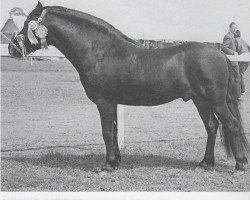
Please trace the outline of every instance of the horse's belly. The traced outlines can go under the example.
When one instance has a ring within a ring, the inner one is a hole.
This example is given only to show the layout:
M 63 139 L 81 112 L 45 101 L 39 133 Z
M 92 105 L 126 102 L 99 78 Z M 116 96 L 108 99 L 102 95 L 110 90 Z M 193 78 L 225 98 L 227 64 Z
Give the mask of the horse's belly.
M 141 88 L 139 89 L 133 88 L 126 90 L 125 88 L 117 97 L 117 103 L 119 104 L 135 106 L 152 106 L 164 104 L 174 100 L 181 97 L 181 96 L 177 90 L 176 91 L 174 87 L 172 88 L 167 88 L 159 90 L 157 90 L 150 88 Z

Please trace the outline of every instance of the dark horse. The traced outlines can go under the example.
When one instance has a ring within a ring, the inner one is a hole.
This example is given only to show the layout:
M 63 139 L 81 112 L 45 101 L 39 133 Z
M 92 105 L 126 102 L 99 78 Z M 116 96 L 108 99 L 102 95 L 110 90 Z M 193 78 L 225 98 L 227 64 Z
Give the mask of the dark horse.
M 117 104 L 136 106 L 154 106 L 170 102 L 181 97 L 184 101 L 193 100 L 204 123 L 208 136 L 205 156 L 199 165 L 203 167 L 214 166 L 214 148 L 219 119 L 222 124 L 224 142 L 228 155 L 233 155 L 236 161 L 236 170 L 245 170 L 249 146 L 243 130 L 238 104 L 238 76 L 225 55 L 216 49 L 201 43 L 191 42 L 172 47 L 154 50 L 145 48 L 126 36 L 106 22 L 93 16 L 77 11 L 57 6 L 43 7 L 39 1 L 37 6 L 28 16 L 21 33 L 25 38 L 24 43 L 27 53 L 40 49 L 40 40 L 36 35 L 39 44 L 32 44 L 28 38 L 28 27 L 30 21 L 36 21 L 42 17 L 42 23 L 48 30 L 47 41 L 49 45 L 53 45 L 59 49 L 73 65 L 79 74 L 81 82 L 90 100 L 96 104 L 100 114 L 103 138 L 106 146 L 106 162 L 102 170 L 111 171 L 118 167 L 121 160 L 117 139 Z M 14 48 L 15 55 L 22 56 Z M 18 46 L 17 41 L 13 42 Z

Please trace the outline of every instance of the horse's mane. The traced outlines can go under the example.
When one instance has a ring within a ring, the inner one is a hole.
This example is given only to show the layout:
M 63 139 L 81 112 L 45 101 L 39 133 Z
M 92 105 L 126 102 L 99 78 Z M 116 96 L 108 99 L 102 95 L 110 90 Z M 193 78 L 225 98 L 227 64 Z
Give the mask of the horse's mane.
M 96 26 L 98 26 L 98 29 L 103 31 L 105 32 L 109 32 L 109 33 L 114 35 L 122 40 L 133 44 L 138 46 L 142 46 L 141 44 L 132 39 L 125 35 L 121 32 L 108 23 L 101 19 L 92 15 L 79 11 L 73 9 L 69 9 L 64 7 L 58 6 L 46 6 L 48 7 L 44 7 L 44 9 L 50 8 L 48 9 L 54 12 L 60 13 L 60 14 L 69 16 L 73 18 L 77 18 L 79 20 L 86 20 Z

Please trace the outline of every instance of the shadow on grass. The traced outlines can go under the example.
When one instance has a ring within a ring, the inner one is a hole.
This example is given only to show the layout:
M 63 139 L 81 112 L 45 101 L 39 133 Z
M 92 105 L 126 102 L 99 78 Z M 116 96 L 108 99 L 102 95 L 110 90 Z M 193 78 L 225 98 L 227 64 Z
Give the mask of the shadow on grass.
M 60 168 L 65 169 L 65 168 L 80 169 L 86 171 L 93 171 L 97 167 L 99 167 L 103 165 L 105 161 L 105 154 L 90 154 L 81 156 L 73 155 L 65 155 L 58 153 L 53 153 L 53 152 L 41 156 L 32 158 L 28 157 L 6 157 L 1 160 L 10 160 L 24 163 L 28 163 L 32 164 L 36 166 L 43 166 Z M 186 170 L 193 170 L 197 167 L 198 163 L 194 161 L 190 161 L 167 157 L 155 155 L 130 155 L 126 154 L 122 156 L 122 162 L 119 168 L 122 169 L 132 169 L 140 167 L 147 167 L 151 168 L 156 167 L 169 167 Z

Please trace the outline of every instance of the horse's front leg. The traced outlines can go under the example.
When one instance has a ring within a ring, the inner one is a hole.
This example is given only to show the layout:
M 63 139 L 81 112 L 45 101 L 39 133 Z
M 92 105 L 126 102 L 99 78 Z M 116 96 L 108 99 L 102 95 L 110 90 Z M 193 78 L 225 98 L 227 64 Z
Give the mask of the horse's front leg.
M 119 159 L 116 155 L 116 153 L 117 149 L 115 148 L 116 144 L 114 142 L 114 116 L 117 105 L 108 101 L 104 99 L 99 99 L 96 104 L 100 114 L 102 129 L 103 138 L 106 146 L 106 162 L 104 166 L 103 165 L 102 170 L 108 171 L 112 171 L 117 168 L 119 163 Z

